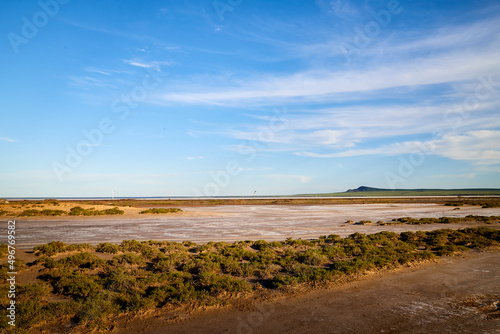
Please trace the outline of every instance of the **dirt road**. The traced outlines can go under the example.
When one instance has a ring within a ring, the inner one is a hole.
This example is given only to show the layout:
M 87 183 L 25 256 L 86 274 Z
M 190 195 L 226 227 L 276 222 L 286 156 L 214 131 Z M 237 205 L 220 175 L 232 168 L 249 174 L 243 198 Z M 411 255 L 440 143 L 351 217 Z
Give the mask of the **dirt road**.
M 411 268 L 380 274 L 374 274 L 366 279 L 333 289 L 316 291 L 297 297 L 289 297 L 273 303 L 256 303 L 250 306 L 244 311 L 229 309 L 201 312 L 194 315 L 178 315 L 183 321 L 169 325 L 162 316 L 118 324 L 113 333 L 119 334 L 132 333 L 157 334 L 164 333 L 184 333 L 188 334 L 203 333 L 236 333 L 240 334 L 265 333 L 422 333 L 500 333 L 500 250 L 479 252 L 475 251 L 461 256 L 444 258 L 438 263 L 428 263 L 416 268 Z M 461 302 L 468 299 L 466 303 Z

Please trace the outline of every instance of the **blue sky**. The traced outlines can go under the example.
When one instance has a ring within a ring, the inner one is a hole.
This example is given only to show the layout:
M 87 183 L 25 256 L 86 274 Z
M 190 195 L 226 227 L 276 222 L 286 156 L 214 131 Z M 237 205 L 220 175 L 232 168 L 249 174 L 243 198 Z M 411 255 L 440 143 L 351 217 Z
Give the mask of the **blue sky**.
M 2 1 L 0 8 L 4 18 L 0 21 L 2 73 L 0 103 L 0 197 L 110 196 L 113 188 L 117 196 L 179 196 L 264 195 L 333 192 L 364 185 L 386 188 L 439 188 L 500 187 L 500 3 L 496 1 L 278 1 L 106 1 L 45 0 L 37 1 Z

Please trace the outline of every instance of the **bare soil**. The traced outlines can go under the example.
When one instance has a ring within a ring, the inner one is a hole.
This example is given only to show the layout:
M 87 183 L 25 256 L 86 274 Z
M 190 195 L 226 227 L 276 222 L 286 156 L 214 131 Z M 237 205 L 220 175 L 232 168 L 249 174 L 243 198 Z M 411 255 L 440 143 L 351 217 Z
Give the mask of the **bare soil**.
M 369 274 L 363 279 L 336 288 L 320 289 L 297 296 L 291 296 L 268 302 L 250 302 L 246 305 L 190 313 L 182 312 L 175 314 L 158 312 L 154 314 L 131 319 L 123 319 L 116 323 L 112 333 L 120 334 L 131 333 L 157 334 L 164 333 L 239 333 L 385 333 L 500 333 L 500 249 L 484 251 L 472 251 L 459 256 L 444 258 L 438 261 L 400 269 L 390 272 L 381 272 Z

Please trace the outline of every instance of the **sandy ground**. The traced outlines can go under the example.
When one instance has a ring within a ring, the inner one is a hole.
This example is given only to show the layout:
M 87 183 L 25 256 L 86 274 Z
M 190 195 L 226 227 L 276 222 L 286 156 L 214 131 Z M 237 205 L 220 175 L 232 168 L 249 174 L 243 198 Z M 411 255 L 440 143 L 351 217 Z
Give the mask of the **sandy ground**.
M 288 237 L 299 238 L 316 238 L 321 235 L 336 234 L 346 236 L 356 232 L 367 233 L 374 233 L 385 230 L 399 232 L 409 230 L 428 230 L 444 228 L 460 228 L 478 225 L 472 223 L 460 224 L 374 226 L 345 224 L 347 220 L 389 221 L 394 218 L 409 216 L 414 218 L 447 216 L 452 217 L 463 217 L 467 215 L 500 215 L 500 208 L 483 209 L 476 206 L 465 206 L 457 210 L 452 207 L 435 204 L 358 204 L 354 205 L 268 205 L 264 206 L 254 205 L 199 207 L 190 207 L 182 208 L 185 212 L 172 214 L 156 215 L 141 215 L 131 212 L 124 216 L 70 217 L 16 218 L 16 245 L 22 249 L 29 249 L 36 245 L 56 240 L 68 243 L 86 243 L 113 242 L 118 243 L 124 240 L 159 240 L 182 241 L 187 240 L 199 243 L 211 241 L 264 240 L 283 240 Z M 8 218 L 3 217 L 0 221 L 2 225 L 7 224 Z M 0 242 L 5 242 L 6 234 L 1 234 Z M 143 209 L 129 208 L 136 211 Z
M 243 311 L 232 309 L 213 310 L 191 314 L 179 314 L 177 319 L 184 319 L 176 323 L 168 323 L 165 315 L 158 314 L 154 317 L 139 319 L 118 323 L 112 333 L 120 334 L 131 333 L 157 334 L 164 333 L 192 334 L 201 333 L 236 333 L 240 334 L 263 333 L 354 333 L 358 334 L 373 333 L 500 333 L 500 319 L 490 319 L 500 314 L 500 249 L 484 251 L 473 251 L 460 256 L 443 258 L 437 263 L 429 263 L 418 266 L 390 272 L 375 273 L 362 280 L 339 287 L 314 291 L 297 297 L 289 297 L 273 302 L 260 302 L 246 305 Z M 483 307 L 475 307 L 461 302 L 467 299 Z

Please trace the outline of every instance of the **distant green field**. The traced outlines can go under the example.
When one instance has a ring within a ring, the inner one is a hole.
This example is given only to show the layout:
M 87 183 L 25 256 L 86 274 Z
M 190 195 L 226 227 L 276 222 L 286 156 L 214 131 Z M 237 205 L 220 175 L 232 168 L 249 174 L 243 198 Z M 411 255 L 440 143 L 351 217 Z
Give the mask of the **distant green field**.
M 321 196 L 330 197 L 380 197 L 403 196 L 485 196 L 500 195 L 500 189 L 454 189 L 450 190 L 428 189 L 423 189 L 421 190 L 378 190 L 368 191 L 346 192 L 316 194 L 311 194 L 295 195 L 302 197 L 317 197 Z

